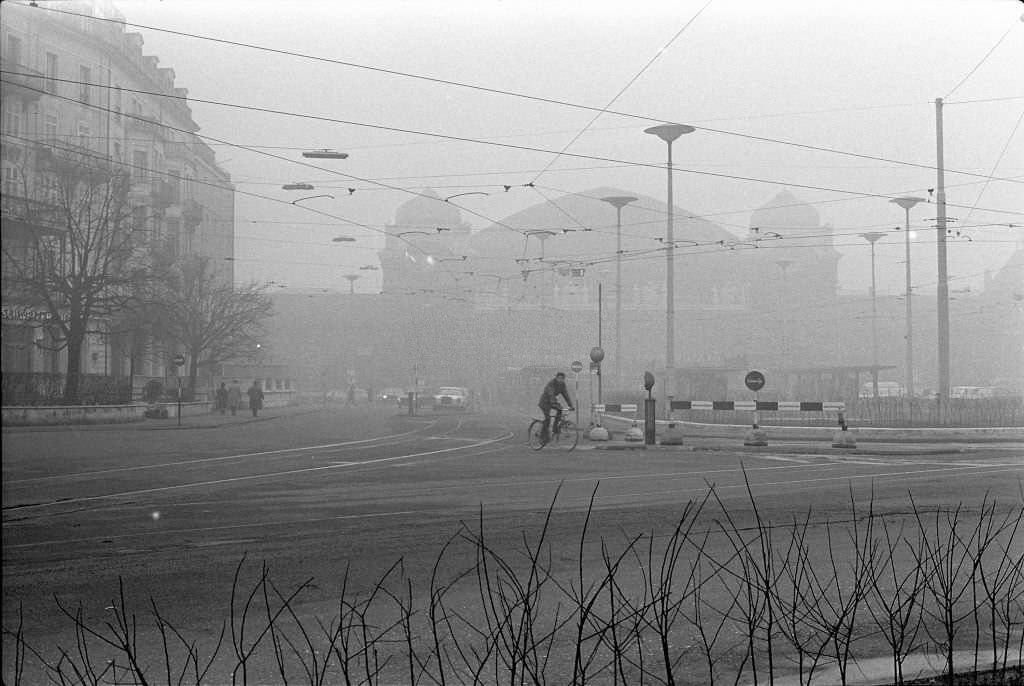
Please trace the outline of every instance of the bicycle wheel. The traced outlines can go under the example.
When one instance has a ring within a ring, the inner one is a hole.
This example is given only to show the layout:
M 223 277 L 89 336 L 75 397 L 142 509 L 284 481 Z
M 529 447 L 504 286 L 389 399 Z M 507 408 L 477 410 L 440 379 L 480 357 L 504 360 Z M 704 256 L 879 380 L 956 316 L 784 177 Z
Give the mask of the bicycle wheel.
M 558 448 L 565 451 L 571 451 L 577 446 L 579 439 L 579 431 L 575 424 L 569 420 L 562 420 L 559 433 L 555 437 Z
M 541 450 L 545 444 L 541 439 L 541 433 L 543 425 L 542 420 L 535 419 L 530 422 L 528 433 L 528 441 L 531 448 L 536 451 Z

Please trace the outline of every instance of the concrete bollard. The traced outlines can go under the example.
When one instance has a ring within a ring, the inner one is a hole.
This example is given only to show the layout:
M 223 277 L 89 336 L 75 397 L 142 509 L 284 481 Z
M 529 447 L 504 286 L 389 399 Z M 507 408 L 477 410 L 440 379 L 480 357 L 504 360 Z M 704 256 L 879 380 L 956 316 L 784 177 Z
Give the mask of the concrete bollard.
M 632 426 L 626 431 L 624 438 L 625 441 L 644 441 L 645 439 L 644 431 L 638 426 L 636 422 L 633 422 Z
M 848 431 L 848 428 L 843 411 L 838 413 L 838 423 L 841 429 L 833 435 L 832 447 L 837 448 L 851 449 L 856 448 L 856 441 L 852 433 Z
M 757 425 L 755 424 L 752 429 L 747 432 L 744 438 L 744 446 L 763 447 L 768 445 L 766 432 Z
M 670 422 L 661 437 L 661 445 L 683 445 L 683 432 L 675 422 Z
M 854 435 L 844 427 L 833 435 L 832 447 L 837 448 L 850 449 L 854 449 L 857 447 Z

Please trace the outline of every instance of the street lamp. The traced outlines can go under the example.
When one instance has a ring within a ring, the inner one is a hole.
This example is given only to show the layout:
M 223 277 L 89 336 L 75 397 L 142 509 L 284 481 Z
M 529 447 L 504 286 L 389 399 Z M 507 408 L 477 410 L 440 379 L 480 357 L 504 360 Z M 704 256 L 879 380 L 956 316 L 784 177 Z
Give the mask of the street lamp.
M 343 277 L 348 280 L 350 284 L 350 294 L 354 294 L 354 284 L 356 280 L 360 278 L 360 275 L 356 274 L 347 274 Z
M 306 151 L 302 153 L 302 156 L 306 158 L 329 159 L 346 159 L 349 155 L 346 153 L 340 152 L 328 149 L 320 149 L 318 150 Z
M 668 150 L 667 163 L 667 200 L 668 208 L 666 230 L 666 265 L 667 269 L 666 282 L 666 368 L 668 380 L 665 387 L 668 395 L 674 390 L 675 344 L 674 261 L 674 210 L 673 185 L 672 144 L 679 136 L 696 131 L 694 127 L 680 124 L 663 124 L 645 129 L 644 132 L 658 137 L 666 142 Z
M 909 212 L 912 207 L 921 202 L 925 202 L 924 198 L 909 196 L 905 196 L 889 200 L 904 209 L 905 213 L 905 272 L 906 328 L 905 387 L 905 392 L 908 398 L 913 398 L 913 338 L 912 315 L 912 303 L 910 230 Z
M 871 255 L 871 284 L 870 293 L 871 297 L 872 327 L 872 377 L 873 397 L 878 398 L 878 342 L 876 292 L 875 249 L 875 243 L 886 235 L 884 232 L 867 232 L 859 235 L 870 243 Z
M 620 379 L 622 374 L 620 353 L 621 343 L 621 306 L 622 296 L 621 273 L 622 245 L 621 238 L 621 212 L 623 207 L 638 199 L 632 196 L 608 196 L 600 199 L 616 208 L 617 221 L 616 226 L 616 291 L 615 329 L 616 333 L 615 342 L 615 356 L 614 361 L 616 374 Z

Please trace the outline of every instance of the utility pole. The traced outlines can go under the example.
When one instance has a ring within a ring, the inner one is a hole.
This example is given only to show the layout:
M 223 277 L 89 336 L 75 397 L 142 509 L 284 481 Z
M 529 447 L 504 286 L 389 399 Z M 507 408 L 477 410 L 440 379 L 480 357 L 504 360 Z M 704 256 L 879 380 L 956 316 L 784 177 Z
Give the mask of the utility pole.
M 937 182 L 936 189 L 937 211 L 937 253 L 938 275 L 937 298 L 938 358 L 938 400 L 940 412 L 945 405 L 949 396 L 950 384 L 950 334 L 947 253 L 947 224 L 944 176 L 943 121 L 943 98 L 936 98 L 936 108 L 937 156 Z

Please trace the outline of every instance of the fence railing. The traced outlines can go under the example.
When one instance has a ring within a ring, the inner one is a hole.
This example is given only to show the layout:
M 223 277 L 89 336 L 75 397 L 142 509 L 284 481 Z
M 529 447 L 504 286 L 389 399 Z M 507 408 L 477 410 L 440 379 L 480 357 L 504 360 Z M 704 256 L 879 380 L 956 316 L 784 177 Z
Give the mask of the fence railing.
M 39 373 L 5 372 L 2 375 L 2 405 L 8 406 L 62 405 L 66 386 L 67 375 L 59 373 Z M 79 404 L 98 405 L 130 403 L 132 399 L 132 377 L 89 374 L 80 374 L 79 379 Z

